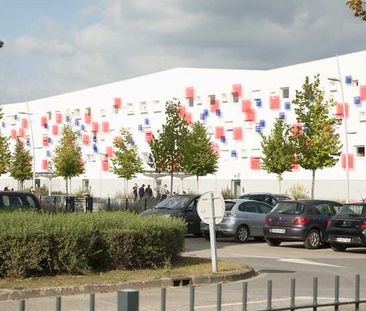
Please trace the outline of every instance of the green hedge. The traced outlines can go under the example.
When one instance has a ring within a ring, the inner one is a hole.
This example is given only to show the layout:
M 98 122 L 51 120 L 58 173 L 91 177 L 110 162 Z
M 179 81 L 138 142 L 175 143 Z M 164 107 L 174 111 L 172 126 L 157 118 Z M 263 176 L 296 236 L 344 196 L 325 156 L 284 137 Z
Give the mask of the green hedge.
M 0 276 L 28 277 L 44 275 L 71 274 L 83 274 L 93 271 L 103 271 L 113 269 L 132 269 L 160 267 L 177 257 L 183 250 L 186 227 L 185 223 L 180 220 L 160 217 L 142 217 L 130 213 L 112 212 L 101 212 L 89 214 L 76 213 L 72 214 L 38 214 L 34 212 L 17 211 L 0 213 Z

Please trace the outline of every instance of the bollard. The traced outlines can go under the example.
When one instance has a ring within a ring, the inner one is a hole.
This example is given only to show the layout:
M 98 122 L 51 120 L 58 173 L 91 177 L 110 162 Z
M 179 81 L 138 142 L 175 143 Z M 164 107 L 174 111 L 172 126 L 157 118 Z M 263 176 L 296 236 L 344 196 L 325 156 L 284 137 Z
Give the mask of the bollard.
M 61 297 L 56 297 L 56 311 L 61 311 Z
M 316 311 L 318 306 L 318 279 L 319 278 L 315 277 L 313 279 L 313 311 Z
M 360 298 L 360 276 L 358 273 L 355 278 L 355 311 L 359 311 L 359 307 L 360 303 L 359 304 Z
M 267 287 L 267 310 L 272 310 L 272 280 L 268 280 Z
M 339 280 L 339 276 L 337 276 L 339 275 L 335 276 L 335 295 L 334 302 L 335 306 L 334 310 L 337 311 L 339 310 L 339 289 L 340 285 Z
M 295 302 L 296 292 L 296 279 L 291 279 L 291 309 L 289 310 L 293 311 L 296 310 Z
M 242 301 L 242 311 L 247 311 L 247 304 L 248 298 L 247 300 L 248 294 L 248 284 L 247 282 L 243 282 L 243 286 Z
M 117 311 L 138 311 L 139 309 L 139 293 L 137 290 L 129 289 L 128 290 L 124 290 L 118 291 L 117 307 Z
M 195 288 L 196 287 L 192 286 L 190 288 L 190 309 L 188 310 L 193 311 L 194 311 L 195 299 Z
M 222 287 L 221 283 L 218 283 L 217 286 L 217 311 L 221 311 L 222 293 Z
M 95 311 L 95 294 L 90 294 L 89 299 L 89 311 Z
M 25 300 L 20 300 L 18 303 L 18 310 L 21 311 L 25 311 Z
M 161 311 L 165 311 L 166 309 L 166 288 L 161 288 Z

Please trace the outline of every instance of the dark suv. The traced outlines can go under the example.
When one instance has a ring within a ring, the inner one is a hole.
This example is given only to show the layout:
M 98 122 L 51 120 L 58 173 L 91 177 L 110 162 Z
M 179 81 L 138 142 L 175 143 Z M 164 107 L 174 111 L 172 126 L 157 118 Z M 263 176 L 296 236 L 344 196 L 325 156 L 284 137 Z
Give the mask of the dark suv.
M 366 247 L 366 203 L 353 203 L 349 204 L 343 205 L 339 213 L 328 222 L 327 233 L 327 240 L 330 244 L 332 249 L 335 251 L 345 251 L 349 247 Z
M 187 225 L 187 232 L 198 236 L 202 236 L 200 225 L 201 220 L 197 212 L 197 202 L 200 196 L 201 195 L 175 195 L 177 196 L 172 196 L 162 201 L 153 208 L 145 211 L 140 214 L 142 216 L 150 216 L 154 215 L 168 217 L 178 217 L 182 218 L 186 221 Z
M 320 247 L 325 241 L 327 224 L 331 217 L 336 214 L 336 210 L 341 204 L 333 201 L 321 200 L 302 200 L 296 201 L 281 201 L 276 206 L 265 218 L 264 236 L 268 244 L 272 246 L 279 246 L 284 241 L 304 241 L 305 248 L 312 249 Z
M 272 206 L 274 206 L 280 201 L 288 200 L 292 200 L 294 199 L 284 194 L 277 194 L 261 192 L 254 192 L 252 193 L 246 193 L 242 195 L 240 195 L 240 199 L 243 199 L 252 200 L 264 202 Z
M 7 209 L 28 208 L 38 210 L 40 209 L 40 205 L 39 201 L 36 196 L 31 193 L 18 191 L 0 191 L 0 210 Z

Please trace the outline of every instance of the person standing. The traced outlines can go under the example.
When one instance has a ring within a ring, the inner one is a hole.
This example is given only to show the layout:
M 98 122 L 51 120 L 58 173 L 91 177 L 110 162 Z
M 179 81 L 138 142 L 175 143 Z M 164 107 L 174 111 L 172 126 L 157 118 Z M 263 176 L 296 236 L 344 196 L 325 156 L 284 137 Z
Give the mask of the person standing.
M 133 190 L 134 202 L 136 202 L 138 197 L 138 186 L 136 182 L 133 187 Z
M 142 186 L 139 188 L 138 193 L 140 199 L 142 199 L 144 197 L 145 193 L 145 186 L 143 183 Z
M 165 183 L 161 192 L 162 196 L 162 200 L 166 199 L 167 197 L 168 191 L 167 186 Z
M 145 196 L 146 194 L 147 199 L 151 199 L 153 196 L 153 192 L 151 187 L 149 186 L 151 185 L 148 185 L 145 191 Z

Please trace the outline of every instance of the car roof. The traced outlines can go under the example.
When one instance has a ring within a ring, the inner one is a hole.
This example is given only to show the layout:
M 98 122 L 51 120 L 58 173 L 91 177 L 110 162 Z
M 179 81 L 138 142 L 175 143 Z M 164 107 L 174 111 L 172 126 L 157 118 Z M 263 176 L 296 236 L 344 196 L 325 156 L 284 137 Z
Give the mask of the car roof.
M 294 203 L 298 202 L 305 203 L 332 203 L 341 204 L 338 202 L 330 200 L 314 199 L 301 199 L 297 200 L 292 200 L 280 201 L 284 203 L 289 203 L 294 202 Z
M 254 200 L 246 199 L 226 199 L 223 201 L 228 202 L 238 203 L 247 202 L 252 202 L 264 204 L 269 206 L 272 207 L 272 206 L 266 203 L 266 202 Z
M 34 195 L 33 193 L 24 191 L 14 191 L 10 190 L 8 191 L 0 191 L 0 195 L 17 195 L 21 194 Z

